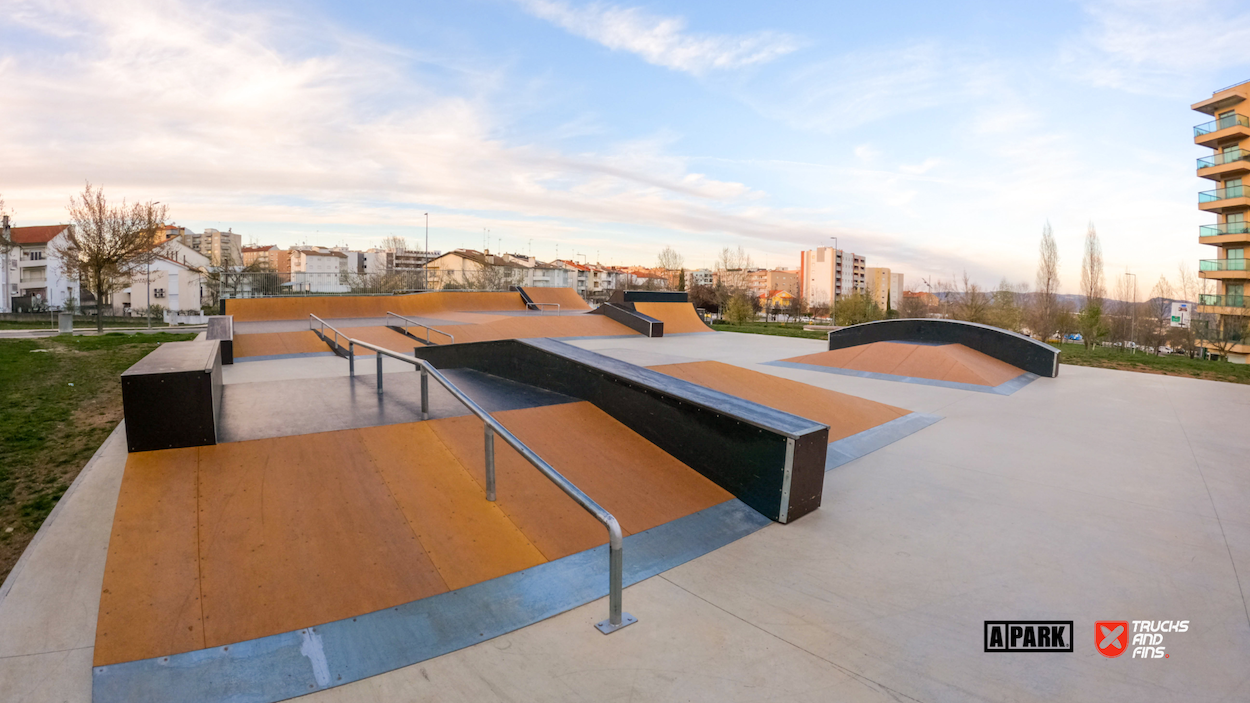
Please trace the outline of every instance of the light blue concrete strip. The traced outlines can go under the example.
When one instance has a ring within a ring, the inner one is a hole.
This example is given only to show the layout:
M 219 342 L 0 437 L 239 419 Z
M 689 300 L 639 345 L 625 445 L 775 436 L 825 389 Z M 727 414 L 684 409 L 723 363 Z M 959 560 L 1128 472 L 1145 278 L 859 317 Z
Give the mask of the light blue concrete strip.
M 337 356 L 336 352 L 329 351 L 325 352 L 298 353 L 292 354 L 269 355 L 242 357 L 238 357 L 234 358 L 234 363 L 238 364 L 244 362 L 302 358 L 330 356 Z
M 269 703 L 344 684 L 433 658 L 516 630 L 608 595 L 608 553 L 606 545 L 472 586 L 384 610 L 305 629 L 214 648 L 93 669 L 93 703 L 141 703 L 161 701 Z M 772 521 L 735 499 L 624 539 L 624 582 L 628 586 L 689 561 L 761 529 Z M 632 627 L 647 627 L 648 613 L 634 611 L 640 622 Z
M 997 386 L 990 386 L 887 374 L 784 361 L 763 362 L 768 365 L 864 378 L 931 386 L 1002 395 L 1011 395 L 1040 376 L 1027 372 Z
M 826 471 L 830 470 L 873 452 L 933 424 L 942 419 L 939 415 L 914 412 L 891 421 L 829 444 L 826 459 Z

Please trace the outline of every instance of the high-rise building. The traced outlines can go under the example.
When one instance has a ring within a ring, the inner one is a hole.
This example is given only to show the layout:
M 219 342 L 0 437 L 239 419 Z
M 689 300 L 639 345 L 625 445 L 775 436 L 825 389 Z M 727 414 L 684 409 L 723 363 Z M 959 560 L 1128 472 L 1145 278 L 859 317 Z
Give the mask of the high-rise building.
M 1191 105 L 1192 109 L 1213 116 L 1214 120 L 1194 127 L 1194 143 L 1213 149 L 1213 154 L 1197 159 L 1197 175 L 1215 182 L 1216 188 L 1199 193 L 1199 210 L 1216 215 L 1215 223 L 1200 226 L 1199 242 L 1216 247 L 1215 258 L 1199 261 L 1199 277 L 1215 281 L 1216 293 L 1200 295 L 1197 313 L 1214 315 L 1220 328 L 1247 322 L 1250 315 L 1245 294 L 1250 275 L 1247 271 L 1245 254 L 1250 235 L 1247 213 L 1250 209 L 1250 190 L 1243 189 L 1243 178 L 1250 176 L 1250 98 L 1250 80 L 1215 92 L 1211 98 Z M 1246 363 L 1250 350 L 1250 344 L 1240 344 L 1228 349 L 1229 361 Z
M 214 266 L 230 266 L 235 267 L 243 265 L 242 242 L 242 235 L 229 231 L 224 233 L 212 228 L 207 228 L 201 233 L 196 233 L 184 228 L 178 228 L 181 232 L 180 237 L 185 245 L 207 257 Z
M 841 298 L 854 292 L 865 292 L 867 271 L 865 257 L 830 247 L 818 247 L 817 249 L 802 252 L 798 280 L 800 295 L 811 306 L 832 304 L 836 298 Z

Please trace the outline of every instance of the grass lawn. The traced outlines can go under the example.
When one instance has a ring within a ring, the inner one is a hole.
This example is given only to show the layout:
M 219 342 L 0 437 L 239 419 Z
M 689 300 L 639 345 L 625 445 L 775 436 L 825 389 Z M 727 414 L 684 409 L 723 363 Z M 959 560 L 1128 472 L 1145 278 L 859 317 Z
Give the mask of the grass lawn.
M 828 338 L 828 331 L 809 331 L 803 329 L 803 323 L 759 322 L 753 322 L 742 325 L 736 325 L 718 322 L 713 322 L 712 327 L 715 331 L 759 334 L 816 339 L 824 340 Z
M 0 582 L 6 577 L 31 538 L 90 457 L 122 418 L 120 373 L 164 342 L 191 340 L 196 335 L 161 333 L 138 335 L 114 333 L 101 336 L 59 337 L 0 340 Z
M 1086 350 L 1082 344 L 1060 344 L 1061 353 L 1060 360 L 1063 364 L 1097 367 L 1157 374 L 1181 376 L 1237 383 L 1250 384 L 1250 365 L 1192 359 L 1182 355 L 1165 355 L 1157 356 L 1140 351 L 1136 353 L 1112 347 L 1096 347 Z

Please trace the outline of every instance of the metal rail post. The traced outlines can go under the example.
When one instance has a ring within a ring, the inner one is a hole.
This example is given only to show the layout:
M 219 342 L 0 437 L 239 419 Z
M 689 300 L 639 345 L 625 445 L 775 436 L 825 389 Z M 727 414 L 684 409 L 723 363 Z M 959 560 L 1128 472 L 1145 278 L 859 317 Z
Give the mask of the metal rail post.
M 428 373 L 424 367 L 420 367 L 421 377 L 421 405 L 422 421 L 428 420 Z
M 354 379 L 355 372 L 354 370 L 355 366 L 354 341 L 349 341 L 349 376 Z
M 383 355 L 379 353 L 376 354 L 377 364 L 377 393 L 380 397 L 383 393 Z
M 484 425 L 485 435 L 486 490 L 486 497 L 488 501 L 494 502 L 496 499 L 496 482 L 495 459 L 494 436 L 493 428 L 489 425 Z

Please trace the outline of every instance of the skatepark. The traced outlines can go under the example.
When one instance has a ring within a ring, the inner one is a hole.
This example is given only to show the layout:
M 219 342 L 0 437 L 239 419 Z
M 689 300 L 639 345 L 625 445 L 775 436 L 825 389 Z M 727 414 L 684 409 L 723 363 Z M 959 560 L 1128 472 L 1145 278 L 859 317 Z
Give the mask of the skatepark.
M 999 330 L 946 321 L 889 321 L 836 331 L 827 341 L 712 332 L 682 294 L 623 293 L 594 310 L 568 289 L 519 289 L 508 292 L 230 299 L 204 340 L 166 345 L 122 376 L 127 415 L 75 482 L 0 590 L 0 681 L 30 701 L 526 700 L 1178 700 L 1240 700 L 1250 695 L 1243 664 L 1250 647 L 1250 620 L 1238 574 L 1250 573 L 1250 492 L 1243 468 L 1225 460 L 1250 448 L 1232 413 L 1196 413 L 1197 407 L 1247 407 L 1250 396 L 1242 385 L 1065 366 L 1051 347 Z M 1169 643 L 1167 662 L 1103 658 L 1089 643 L 1094 620 L 1188 619 L 1192 629 Z M 982 651 L 984 620 L 1074 620 L 1073 653 L 994 654 Z

